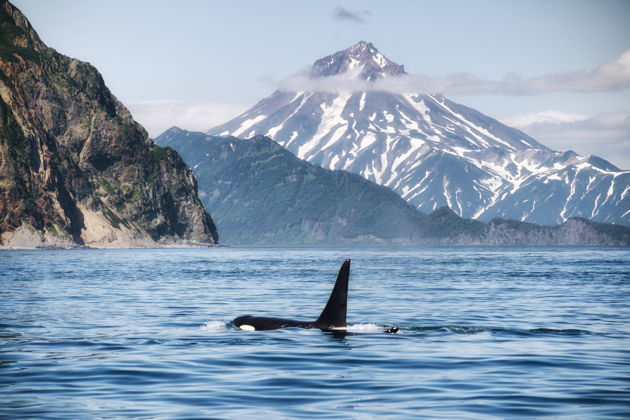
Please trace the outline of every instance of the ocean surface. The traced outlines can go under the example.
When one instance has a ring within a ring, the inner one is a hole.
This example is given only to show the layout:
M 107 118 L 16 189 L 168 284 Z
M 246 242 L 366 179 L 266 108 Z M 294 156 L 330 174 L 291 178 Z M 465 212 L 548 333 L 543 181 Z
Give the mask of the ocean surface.
M 559 419 L 630 418 L 630 248 L 364 247 L 267 248 L 34 251 L 0 251 L 0 418 L 255 418 L 550 418 Z M 342 261 L 352 258 L 348 308 L 349 335 L 339 336 L 317 330 L 240 331 L 229 324 L 234 317 L 245 314 L 315 320 L 326 302 Z M 385 326 L 400 326 L 398 334 L 383 333 Z

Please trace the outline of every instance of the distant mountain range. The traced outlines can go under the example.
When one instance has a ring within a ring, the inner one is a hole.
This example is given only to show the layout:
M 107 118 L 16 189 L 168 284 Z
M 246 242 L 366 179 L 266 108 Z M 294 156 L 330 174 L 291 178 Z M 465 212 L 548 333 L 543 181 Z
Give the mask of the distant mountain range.
M 0 0 L 0 247 L 138 247 L 176 245 L 211 245 L 218 241 L 216 229 L 211 218 L 197 198 L 197 185 L 191 171 L 174 150 L 157 147 L 122 104 L 110 93 L 98 71 L 89 64 L 60 54 L 44 44 L 21 12 L 6 0 Z
M 509 127 L 468 107 L 455 103 L 440 95 L 380 92 L 376 84 L 384 79 L 393 80 L 406 74 L 403 67 L 386 58 L 371 43 L 361 42 L 352 47 L 316 61 L 305 77 L 315 85 L 322 86 L 321 90 L 278 90 L 235 119 L 209 130 L 206 134 L 249 138 L 260 135 L 268 136 L 300 158 L 326 168 L 350 171 L 391 189 L 422 212 L 430 212 L 446 205 L 462 217 L 488 221 L 497 217 L 554 226 L 576 216 L 602 222 L 630 225 L 630 171 L 623 171 L 601 158 L 580 156 L 571 151 L 561 152 L 553 151 L 520 131 Z M 344 84 L 361 82 L 367 89 L 360 91 L 343 89 Z
M 592 222 L 582 219 L 570 219 L 557 227 L 547 227 L 512 221 L 495 220 L 488 224 L 478 221 L 461 218 L 445 206 L 426 216 L 407 203 L 393 191 L 345 171 L 325 169 L 301 160 L 269 138 L 259 136 L 245 140 L 232 137 L 217 137 L 173 127 L 155 139 L 159 145 L 176 149 L 193 169 L 198 180 L 201 199 L 206 208 L 210 209 L 225 244 L 379 243 L 396 244 L 431 244 L 550 245 L 561 244 L 620 245 L 630 243 L 630 228 Z

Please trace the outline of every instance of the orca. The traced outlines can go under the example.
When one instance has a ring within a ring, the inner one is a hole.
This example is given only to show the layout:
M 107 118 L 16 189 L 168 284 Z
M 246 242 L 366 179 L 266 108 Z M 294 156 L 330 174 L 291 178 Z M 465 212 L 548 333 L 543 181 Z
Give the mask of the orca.
M 343 263 L 340 269 L 334 286 L 328 301 L 320 315 L 315 321 L 302 321 L 280 318 L 262 317 L 247 315 L 237 317 L 231 322 L 237 327 L 243 330 L 253 331 L 266 330 L 272 330 L 292 327 L 309 329 L 318 328 L 324 331 L 347 331 L 346 319 L 347 307 L 347 299 L 350 265 L 350 259 L 346 259 Z

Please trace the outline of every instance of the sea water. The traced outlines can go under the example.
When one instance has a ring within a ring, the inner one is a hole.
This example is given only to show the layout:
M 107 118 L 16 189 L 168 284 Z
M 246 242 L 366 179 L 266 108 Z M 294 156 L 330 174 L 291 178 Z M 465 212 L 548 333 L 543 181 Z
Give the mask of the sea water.
M 622 248 L 358 247 L 269 248 L 34 251 L 0 251 L 0 417 L 61 418 L 462 418 L 630 418 L 630 249 Z M 241 331 L 229 324 L 234 317 L 245 314 L 314 320 L 325 304 L 343 259 L 352 258 L 348 308 L 349 334 L 344 336 L 316 330 Z M 387 325 L 401 328 L 397 335 L 382 332 Z

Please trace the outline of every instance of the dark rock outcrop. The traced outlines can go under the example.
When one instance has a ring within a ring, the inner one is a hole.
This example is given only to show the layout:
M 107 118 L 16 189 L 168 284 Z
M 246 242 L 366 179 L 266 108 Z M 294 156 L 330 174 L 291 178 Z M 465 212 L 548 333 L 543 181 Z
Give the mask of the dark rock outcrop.
M 626 246 L 630 244 L 630 227 L 619 225 L 594 222 L 583 218 L 571 218 L 558 226 L 544 226 L 511 220 L 495 219 L 488 224 L 484 243 L 491 245 L 541 245 L 545 246 L 556 245 L 605 246 Z
M 98 71 L 89 64 L 60 54 L 43 43 L 20 11 L 7 1 L 0 1 L 0 245 L 17 247 L 60 246 L 132 247 L 177 244 L 216 244 L 218 236 L 212 220 L 197 198 L 197 185 L 192 173 L 174 150 L 156 146 L 123 105 L 110 93 Z

